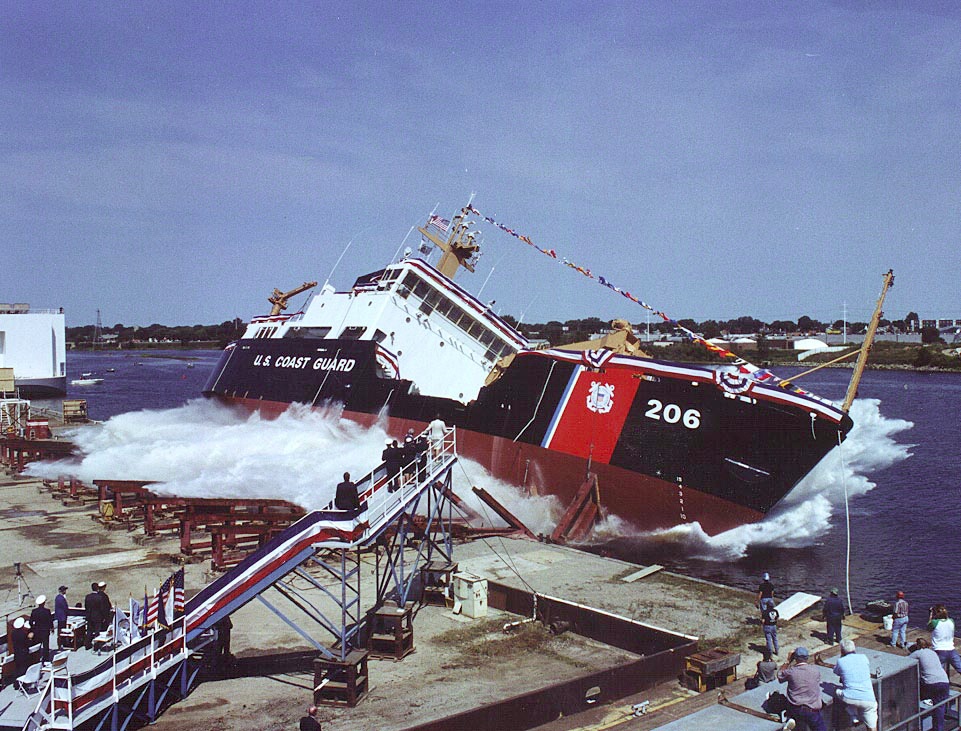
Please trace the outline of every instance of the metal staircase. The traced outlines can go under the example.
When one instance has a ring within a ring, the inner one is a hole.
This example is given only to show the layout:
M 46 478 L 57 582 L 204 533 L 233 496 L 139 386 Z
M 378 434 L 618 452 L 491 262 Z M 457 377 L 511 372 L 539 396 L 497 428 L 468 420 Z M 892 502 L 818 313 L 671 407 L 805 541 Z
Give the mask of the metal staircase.
M 376 543 L 386 556 L 387 565 L 382 575 L 380 568 L 381 550 L 377 550 L 378 574 L 375 608 L 391 596 L 403 605 L 409 599 L 419 563 L 430 561 L 436 553 L 451 560 L 450 513 L 451 468 L 457 460 L 455 430 L 450 428 L 392 478 L 382 463 L 356 483 L 362 508 L 347 512 L 328 507 L 311 512 L 186 601 L 184 613 L 170 627 L 153 631 L 142 639 L 118 649 L 96 667 L 79 674 L 52 672 L 22 730 L 73 729 L 83 724 L 97 730 L 124 731 L 132 721 L 153 723 L 166 705 L 187 695 L 200 670 L 204 650 L 217 642 L 217 624 L 254 599 L 258 599 L 327 658 L 343 660 L 355 646 L 365 619 L 360 602 L 360 552 Z M 272 587 L 334 639 L 331 647 L 319 641 L 300 623 L 292 620 L 262 595 Z M 405 559 L 406 538 L 413 529 L 415 513 L 426 526 L 417 530 L 422 539 L 412 561 Z M 291 576 L 304 580 L 336 609 L 325 609 L 287 578 Z M 330 590 L 307 570 L 318 568 L 338 581 L 338 592 Z

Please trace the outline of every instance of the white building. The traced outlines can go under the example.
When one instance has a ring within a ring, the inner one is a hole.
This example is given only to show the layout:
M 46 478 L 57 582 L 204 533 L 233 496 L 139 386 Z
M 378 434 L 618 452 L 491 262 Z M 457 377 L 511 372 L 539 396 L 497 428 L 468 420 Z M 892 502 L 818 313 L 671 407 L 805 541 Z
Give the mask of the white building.
M 0 368 L 13 368 L 15 384 L 23 396 L 38 397 L 64 395 L 66 391 L 65 319 L 62 310 L 31 310 L 28 304 L 0 304 Z

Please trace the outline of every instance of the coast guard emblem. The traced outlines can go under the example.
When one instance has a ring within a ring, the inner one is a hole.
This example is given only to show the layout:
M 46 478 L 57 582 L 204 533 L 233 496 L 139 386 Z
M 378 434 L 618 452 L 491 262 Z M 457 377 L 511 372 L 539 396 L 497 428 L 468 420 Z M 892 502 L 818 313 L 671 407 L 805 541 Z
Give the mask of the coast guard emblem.
M 593 381 L 590 387 L 589 393 L 586 399 L 586 405 L 589 410 L 596 413 L 603 414 L 610 412 L 613 406 L 614 385 L 607 383 L 603 384 L 599 382 Z

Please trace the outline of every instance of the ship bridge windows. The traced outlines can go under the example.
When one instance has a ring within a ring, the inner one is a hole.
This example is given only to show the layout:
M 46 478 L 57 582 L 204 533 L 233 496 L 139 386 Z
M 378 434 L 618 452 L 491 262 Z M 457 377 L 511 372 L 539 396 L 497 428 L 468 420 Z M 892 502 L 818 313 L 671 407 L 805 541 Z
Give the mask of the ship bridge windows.
M 331 331 L 331 327 L 290 327 L 284 335 L 284 337 L 289 338 L 294 337 L 308 339 L 325 339 Z
M 367 329 L 366 326 L 346 326 L 339 336 L 340 339 L 357 340 L 361 339 Z
M 389 289 L 393 283 L 399 276 L 401 270 L 397 269 L 388 269 L 378 281 L 378 289 Z
M 425 299 L 433 291 L 436 295 L 436 290 L 433 290 L 424 280 L 417 280 L 412 289 L 414 295 L 421 299 Z
M 406 276 L 398 286 L 396 291 L 399 296 L 406 299 L 411 293 L 419 281 L 418 277 L 412 272 L 407 272 Z
M 277 331 L 278 327 L 274 326 L 267 326 L 265 327 L 261 327 L 254 336 L 255 339 L 266 339 L 272 337 L 275 332 Z
M 481 345 L 486 348 L 485 358 L 490 361 L 495 361 L 503 355 L 514 350 L 513 346 L 466 311 L 462 307 L 456 300 L 452 299 L 417 276 L 414 272 L 408 271 L 397 290 L 398 294 L 404 298 L 412 296 L 419 300 L 418 310 L 427 316 L 436 313 L 443 317 Z
M 437 306 L 440 302 L 442 298 L 441 294 L 437 290 L 429 289 L 422 301 L 419 307 L 420 311 L 427 315 L 429 315 Z M 414 291 L 415 296 L 421 296 L 418 292 L 416 287 Z
M 501 341 L 495 341 L 487 350 L 484 357 L 487 361 L 495 362 L 513 350 L 509 345 Z

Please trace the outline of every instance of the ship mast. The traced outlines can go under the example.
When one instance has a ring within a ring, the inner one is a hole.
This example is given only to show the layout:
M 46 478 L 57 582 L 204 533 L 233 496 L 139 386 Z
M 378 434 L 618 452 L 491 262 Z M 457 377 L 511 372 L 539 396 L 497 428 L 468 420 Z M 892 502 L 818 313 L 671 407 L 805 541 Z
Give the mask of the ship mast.
M 888 290 L 893 286 L 894 280 L 893 270 L 889 270 L 884 276 L 883 286 L 859 353 L 843 404 L 841 408 L 847 414 L 857 394 L 859 383 L 866 365 L 868 355 L 872 346 L 877 327 L 882 314 L 883 303 Z
M 481 246 L 475 242 L 477 231 L 470 231 L 468 222 L 464 222 L 467 215 L 467 209 L 463 208 L 453 220 L 450 227 L 450 235 L 447 241 L 443 241 L 425 227 L 418 227 L 418 231 L 441 250 L 443 254 L 437 266 L 438 270 L 447 277 L 452 279 L 460 266 L 473 273 L 477 255 Z

